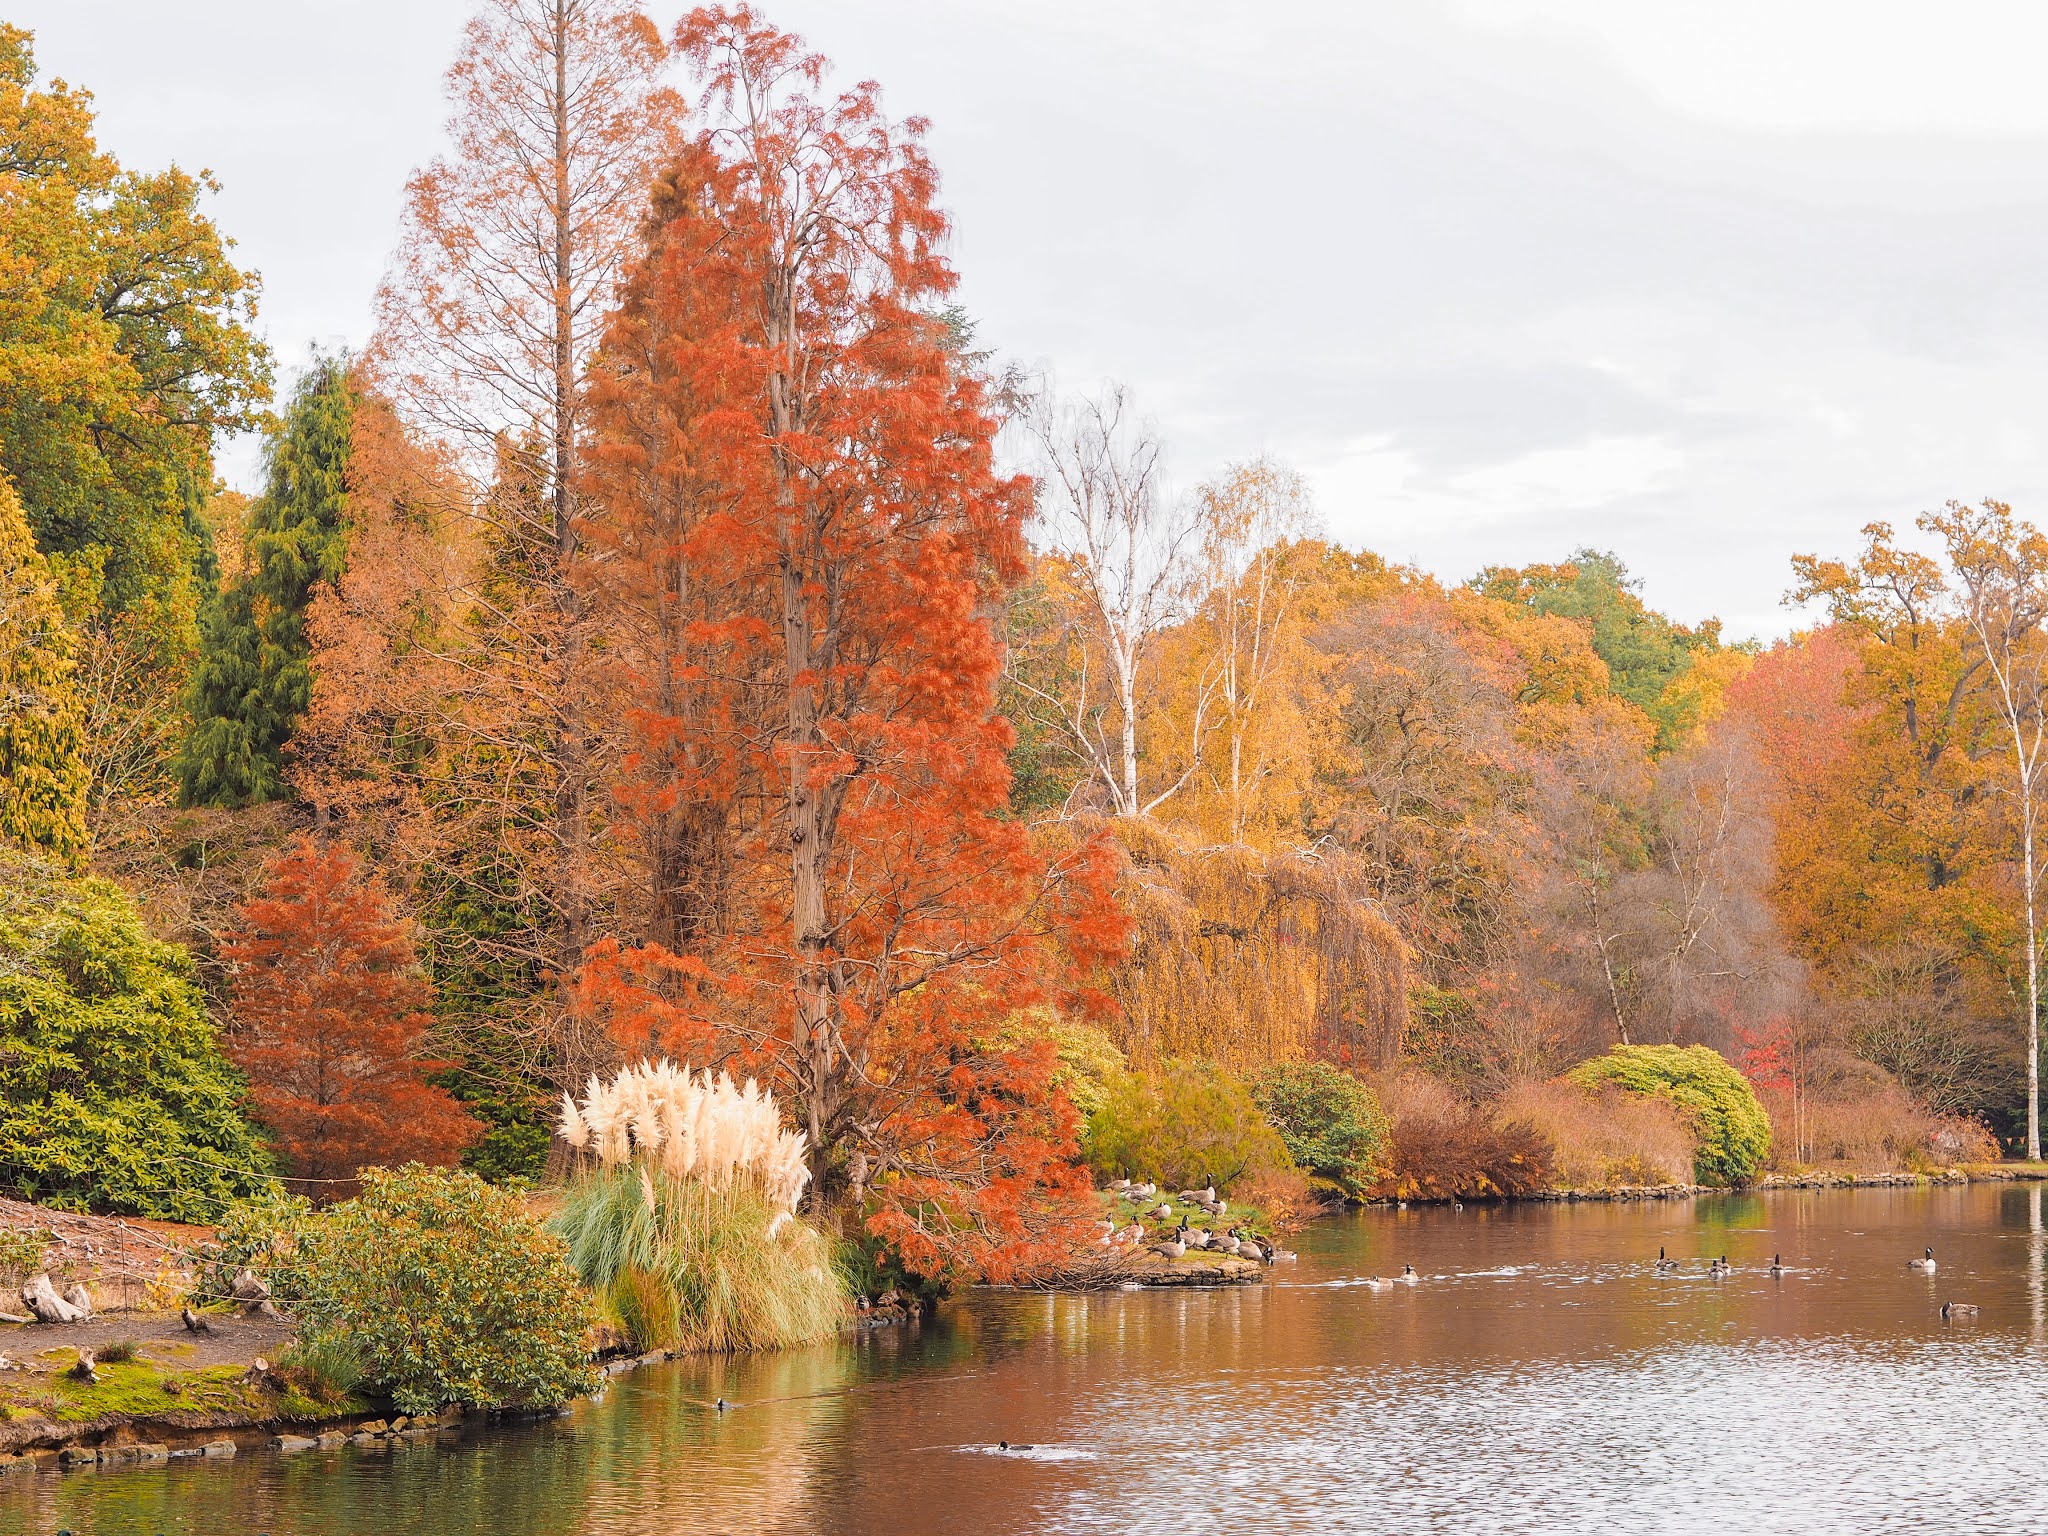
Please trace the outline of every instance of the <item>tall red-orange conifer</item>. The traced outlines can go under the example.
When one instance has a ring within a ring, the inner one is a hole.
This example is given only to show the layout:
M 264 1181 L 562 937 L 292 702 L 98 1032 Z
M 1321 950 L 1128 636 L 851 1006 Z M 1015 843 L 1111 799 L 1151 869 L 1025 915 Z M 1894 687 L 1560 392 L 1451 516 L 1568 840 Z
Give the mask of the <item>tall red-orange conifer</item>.
M 1002 1016 L 1044 994 L 1053 938 L 1085 959 L 1121 942 L 1106 851 L 1089 843 L 1050 863 L 1007 811 L 1009 726 L 994 712 L 1001 653 L 991 621 L 998 595 L 1022 575 L 1029 485 L 994 472 L 991 405 L 937 309 L 956 281 L 938 249 L 946 233 L 918 123 L 885 120 L 872 84 L 825 97 L 823 61 L 743 7 L 692 12 L 676 42 L 705 85 L 704 128 L 673 168 L 591 394 L 598 514 L 586 529 L 598 607 L 635 616 L 619 629 L 620 716 L 635 739 L 620 802 L 649 849 L 648 943 L 600 953 L 586 969 L 586 995 L 633 1048 L 657 1040 L 704 1057 L 734 1055 L 769 1073 L 812 1139 L 822 1191 L 874 1195 L 870 1225 L 916 1266 L 1003 1274 L 1046 1254 L 1069 1233 L 1078 1191 L 1072 1110 L 1051 1091 L 1049 1052 L 993 1043 Z
M 436 1064 L 416 1058 L 431 990 L 419 974 L 411 938 L 344 847 L 321 848 L 304 839 L 272 864 L 259 894 L 241 908 L 239 928 L 223 949 L 233 968 L 231 1055 L 249 1076 L 256 1114 L 271 1129 L 294 1177 L 308 1182 L 317 1199 L 341 1198 L 360 1167 L 413 1161 L 449 1165 L 476 1134 L 476 1124 L 451 1096 L 421 1079 Z

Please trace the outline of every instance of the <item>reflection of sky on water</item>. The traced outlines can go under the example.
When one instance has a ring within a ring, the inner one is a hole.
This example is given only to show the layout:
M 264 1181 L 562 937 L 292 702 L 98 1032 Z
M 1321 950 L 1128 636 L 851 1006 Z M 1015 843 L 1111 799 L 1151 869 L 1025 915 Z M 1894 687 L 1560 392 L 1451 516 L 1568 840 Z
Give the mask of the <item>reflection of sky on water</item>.
M 115 1533 L 246 1529 L 290 1536 L 516 1533 L 824 1532 L 855 1536 L 986 1536 L 1109 1531 L 1749 1532 L 2034 1531 L 2039 1501 L 2031 1426 L 2048 1411 L 2043 1359 L 2047 1237 L 2038 1185 L 1816 1193 L 1681 1202 L 1359 1213 L 1317 1225 L 1266 1287 L 1219 1292 L 975 1295 L 919 1330 L 874 1330 L 844 1344 L 779 1356 L 699 1361 L 629 1375 L 566 1419 L 449 1448 L 34 1478 L 34 1487 L 0 1487 L 0 1529 Z M 1408 1263 L 1427 1278 L 1376 1290 L 1361 1282 Z M 1935 1278 L 1907 1270 L 1903 1260 L 1931 1243 L 1942 1262 Z M 1981 1305 L 1969 1323 L 1942 1324 L 1941 1300 Z M 1708 1261 L 1725 1253 L 1735 1272 L 1710 1279 Z M 1680 1268 L 1654 1272 L 1660 1245 Z

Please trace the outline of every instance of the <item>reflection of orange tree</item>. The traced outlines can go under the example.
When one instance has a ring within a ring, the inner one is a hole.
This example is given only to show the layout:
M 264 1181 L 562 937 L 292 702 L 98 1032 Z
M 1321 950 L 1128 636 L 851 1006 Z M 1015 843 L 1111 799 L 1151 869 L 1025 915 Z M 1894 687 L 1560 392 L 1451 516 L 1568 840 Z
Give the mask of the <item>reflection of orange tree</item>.
M 855 1347 L 836 1343 L 774 1353 L 712 1358 L 622 1380 L 617 1401 L 582 1411 L 576 1438 L 596 1484 L 604 1489 L 604 1530 L 819 1529 L 826 1522 L 802 1514 L 832 1483 L 821 1463 L 838 1446 L 858 1446 L 862 1438 L 843 1427 L 863 1410 L 865 1395 L 846 1390 L 857 1386 L 859 1358 Z M 720 1397 L 740 1406 L 722 1414 L 712 1405 Z M 677 1466 L 688 1466 L 690 1476 L 674 1476 Z

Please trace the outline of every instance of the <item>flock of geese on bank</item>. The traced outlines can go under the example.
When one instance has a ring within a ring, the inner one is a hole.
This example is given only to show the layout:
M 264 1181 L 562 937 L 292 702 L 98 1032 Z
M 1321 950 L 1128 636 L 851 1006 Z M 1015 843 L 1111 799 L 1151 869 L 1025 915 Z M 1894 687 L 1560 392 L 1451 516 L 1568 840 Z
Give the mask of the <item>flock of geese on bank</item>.
M 1177 1212 L 1172 1202 L 1161 1198 L 1156 1183 L 1137 1184 L 1121 1178 L 1109 1186 L 1110 1192 L 1130 1208 L 1131 1222 L 1120 1226 L 1115 1220 L 1102 1220 L 1096 1247 L 1128 1252 L 1146 1241 L 1146 1222 L 1179 1222 L 1149 1249 L 1171 1260 L 1192 1252 L 1209 1252 L 1221 1257 L 1236 1257 L 1269 1264 L 1293 1260 L 1297 1255 L 1246 1229 L 1241 1222 L 1224 1231 L 1217 1225 L 1229 1214 L 1229 1201 L 1219 1196 L 1213 1184 L 1200 1190 L 1181 1190 L 1176 1197 L 1184 1208 Z M 1188 1211 L 1198 1211 L 1212 1223 L 1207 1227 L 1189 1226 Z

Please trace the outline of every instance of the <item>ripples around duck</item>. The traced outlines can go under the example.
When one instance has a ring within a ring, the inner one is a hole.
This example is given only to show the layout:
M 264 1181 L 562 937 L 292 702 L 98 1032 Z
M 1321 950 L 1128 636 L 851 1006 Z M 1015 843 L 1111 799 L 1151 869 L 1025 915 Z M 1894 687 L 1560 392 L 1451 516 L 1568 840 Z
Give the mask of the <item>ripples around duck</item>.
M 1068 1297 L 980 1292 L 921 1327 L 770 1358 L 682 1363 L 630 1375 L 562 1421 L 457 1445 L 39 1477 L 0 1492 L 0 1529 L 108 1533 L 245 1530 L 274 1536 L 766 1532 L 891 1536 L 1214 1530 L 1273 1532 L 2040 1532 L 2048 1521 L 2036 1426 L 2048 1410 L 2048 1242 L 2040 1187 L 1743 1194 L 1673 1203 L 1370 1211 L 1321 1222 L 1300 1237 L 1300 1258 L 1258 1289 Z M 1928 1244 L 1940 1259 L 1932 1277 L 1905 1267 Z M 1977 1304 L 1978 1315 L 1944 1323 L 1943 1300 Z M 1421 1283 L 1372 1288 L 1412 1262 Z M 1708 1263 L 1725 1253 L 1733 1272 L 1711 1278 Z M 1655 1272 L 1660 1245 L 1679 1267 Z

